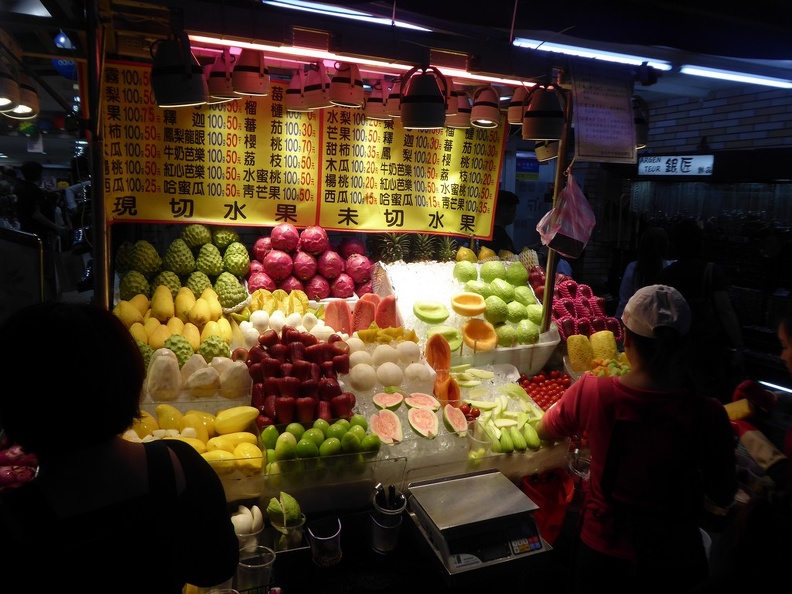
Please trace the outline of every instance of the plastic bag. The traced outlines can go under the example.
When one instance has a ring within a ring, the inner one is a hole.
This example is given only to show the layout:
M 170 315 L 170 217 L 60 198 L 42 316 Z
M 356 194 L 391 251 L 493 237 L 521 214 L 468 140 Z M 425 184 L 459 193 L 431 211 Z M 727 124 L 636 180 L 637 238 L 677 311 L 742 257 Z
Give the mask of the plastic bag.
M 562 531 L 567 510 L 574 496 L 574 482 L 568 473 L 562 469 L 557 468 L 538 474 L 523 476 L 521 480 L 521 490 L 535 503 L 539 506 L 534 512 L 534 518 L 542 538 L 552 545 L 558 537 Z
M 553 249 L 560 254 L 569 258 L 578 258 L 586 247 L 596 222 L 594 213 L 588 201 L 571 174 L 569 174 L 567 184 L 557 197 L 557 205 L 545 214 L 537 224 L 536 229 L 540 236 L 543 244 Z

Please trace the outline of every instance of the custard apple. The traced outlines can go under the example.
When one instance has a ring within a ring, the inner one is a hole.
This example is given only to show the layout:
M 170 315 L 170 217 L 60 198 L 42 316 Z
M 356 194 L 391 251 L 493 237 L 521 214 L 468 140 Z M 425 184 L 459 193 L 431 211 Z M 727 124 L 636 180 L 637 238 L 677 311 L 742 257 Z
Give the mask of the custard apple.
M 199 271 L 209 276 L 215 277 L 224 271 L 224 267 L 223 258 L 218 247 L 213 244 L 209 243 L 201 246 L 198 256 L 195 262 L 195 270 Z
M 224 269 L 234 275 L 241 277 L 248 274 L 250 267 L 250 257 L 247 248 L 240 242 L 233 242 L 227 247 L 223 257 L 223 261 Z
M 132 258 L 134 251 L 134 242 L 128 241 L 124 241 L 119 247 L 116 253 L 115 260 L 115 266 L 116 272 L 123 275 L 124 274 L 132 269 Z
M 184 283 L 184 285 L 191 289 L 193 293 L 196 297 L 200 296 L 206 288 L 212 288 L 212 283 L 210 278 L 203 272 L 196 270 L 190 274 Z
M 194 353 L 193 349 L 187 338 L 179 334 L 173 334 L 164 341 L 164 347 L 169 349 L 174 352 L 178 360 L 180 369 Z
M 154 349 L 148 344 L 136 339 L 136 342 L 139 349 L 143 358 L 144 365 L 144 369 L 148 369 L 149 364 L 154 351 Z
M 185 276 L 192 272 L 195 268 L 195 259 L 192 252 L 184 240 L 177 238 L 171 242 L 162 260 L 162 269 L 175 272 L 178 276 Z
M 148 240 L 138 240 L 134 245 L 130 262 L 131 269 L 139 272 L 148 279 L 151 279 L 160 269 L 162 262 L 161 258 L 156 248 Z
M 181 237 L 190 249 L 196 249 L 205 244 L 212 242 L 212 234 L 210 228 L 202 224 L 189 224 L 182 230 Z
M 123 300 L 129 300 L 136 295 L 141 293 L 151 298 L 151 288 L 149 283 L 145 276 L 140 272 L 136 270 L 129 270 L 121 279 L 119 286 L 119 297 Z
M 209 335 L 199 346 L 198 352 L 209 365 L 214 357 L 230 357 L 230 347 L 219 335 Z
M 181 282 L 179 276 L 174 272 L 170 270 L 164 270 L 159 272 L 150 283 L 152 294 L 156 287 L 162 284 L 167 286 L 175 299 L 176 296 L 181 286 Z
M 239 236 L 237 232 L 230 228 L 226 227 L 218 227 L 213 230 L 213 236 L 212 240 L 214 245 L 219 249 L 222 254 L 225 250 L 231 243 L 239 241 Z
M 229 272 L 223 272 L 218 277 L 213 287 L 218 296 L 218 301 L 223 308 L 231 308 L 246 300 L 248 295 L 245 287 L 238 279 L 238 278 Z

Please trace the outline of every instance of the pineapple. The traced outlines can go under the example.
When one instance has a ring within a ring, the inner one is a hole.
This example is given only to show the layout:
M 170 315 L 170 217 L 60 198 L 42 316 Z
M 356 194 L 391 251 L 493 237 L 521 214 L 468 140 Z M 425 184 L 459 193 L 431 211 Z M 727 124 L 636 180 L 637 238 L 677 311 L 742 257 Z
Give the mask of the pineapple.
M 410 241 L 410 235 L 402 233 L 371 234 L 367 240 L 367 250 L 371 255 L 371 259 L 375 261 L 382 261 L 386 263 L 390 263 L 406 259 L 409 255 Z
M 437 243 L 437 254 L 436 259 L 441 262 L 455 261 L 458 248 L 458 244 L 456 240 L 449 236 L 439 236 Z
M 410 252 L 410 261 L 414 262 L 418 262 L 434 260 L 436 239 L 433 235 L 419 233 L 415 233 L 411 235 Z

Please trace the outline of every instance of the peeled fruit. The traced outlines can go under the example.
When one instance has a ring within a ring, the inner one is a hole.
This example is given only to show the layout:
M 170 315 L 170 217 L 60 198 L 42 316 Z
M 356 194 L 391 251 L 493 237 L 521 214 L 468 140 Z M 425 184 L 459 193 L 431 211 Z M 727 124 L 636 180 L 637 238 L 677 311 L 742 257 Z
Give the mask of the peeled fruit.
M 250 406 L 238 406 L 219 411 L 215 417 L 214 429 L 219 435 L 243 431 L 255 420 L 259 413 L 257 408 Z
M 443 322 L 451 315 L 445 305 L 441 302 L 433 300 L 418 300 L 413 305 L 413 314 L 421 321 L 431 324 L 438 324 Z
M 234 454 L 228 451 L 220 449 L 206 451 L 206 452 L 201 455 L 208 461 L 219 475 L 226 475 L 234 472 L 235 468 Z
M 264 461 L 262 452 L 256 445 L 246 442 L 241 442 L 234 449 L 233 454 L 236 459 L 235 462 L 237 469 L 247 476 L 253 476 L 261 473 Z
M 376 372 L 377 381 L 384 386 L 400 386 L 403 380 L 403 372 L 399 366 L 399 365 L 393 362 L 387 361 L 377 367 Z
M 356 390 L 366 391 L 374 387 L 377 382 L 377 377 L 375 369 L 370 365 L 361 363 L 351 368 L 349 376 L 349 380 L 352 387 Z
M 198 453 L 203 454 L 207 452 L 206 444 L 198 438 L 189 437 L 181 435 L 176 436 L 166 436 L 162 439 L 174 439 L 182 441 L 192 446 Z
M 155 409 L 159 429 L 173 429 L 180 430 L 179 424 L 183 416 L 183 413 L 173 406 L 168 404 L 158 404 Z

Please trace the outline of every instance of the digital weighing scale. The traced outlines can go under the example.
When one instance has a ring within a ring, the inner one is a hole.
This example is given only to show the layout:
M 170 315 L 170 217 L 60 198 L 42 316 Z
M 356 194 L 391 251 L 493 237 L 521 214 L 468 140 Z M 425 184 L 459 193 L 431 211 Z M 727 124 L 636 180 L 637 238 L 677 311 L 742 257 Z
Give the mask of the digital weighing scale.
M 503 474 L 495 469 L 480 472 L 411 483 L 409 487 L 408 509 L 410 516 L 450 576 L 537 555 L 552 550 L 551 546 L 543 540 L 533 518 L 533 512 L 539 507 Z

